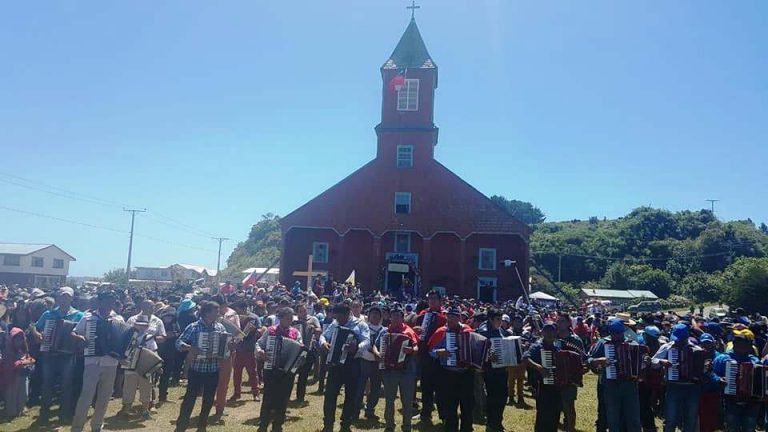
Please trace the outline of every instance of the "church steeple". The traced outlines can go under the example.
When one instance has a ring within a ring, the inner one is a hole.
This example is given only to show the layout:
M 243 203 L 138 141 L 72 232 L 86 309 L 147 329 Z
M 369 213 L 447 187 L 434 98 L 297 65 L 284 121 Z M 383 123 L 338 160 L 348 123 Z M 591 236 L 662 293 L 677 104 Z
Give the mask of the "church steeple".
M 412 148 L 414 157 L 421 159 L 433 157 L 433 148 L 437 142 L 438 131 L 433 122 L 434 104 L 434 96 L 438 77 L 437 66 L 428 51 L 415 20 L 413 16 L 392 53 L 381 68 L 383 89 L 382 94 L 382 115 L 381 122 L 376 128 L 378 139 L 378 156 L 388 158 L 397 152 L 397 147 L 408 146 Z M 418 7 L 413 5 L 410 9 Z

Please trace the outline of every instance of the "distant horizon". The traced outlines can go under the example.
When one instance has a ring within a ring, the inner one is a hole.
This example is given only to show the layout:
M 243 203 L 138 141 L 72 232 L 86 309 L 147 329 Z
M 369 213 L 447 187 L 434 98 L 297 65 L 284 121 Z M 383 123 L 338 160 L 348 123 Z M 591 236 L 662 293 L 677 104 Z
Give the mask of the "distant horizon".
M 222 246 L 222 263 L 265 212 L 286 215 L 372 159 L 377 148 L 373 128 L 380 119 L 382 83 L 379 70 L 410 21 L 409 1 L 355 5 L 339 0 L 305 4 L 289 11 L 277 0 L 220 4 L 194 0 L 159 4 L 84 2 L 76 5 L 13 3 L 5 7 L 0 34 L 4 77 L 0 84 L 0 146 L 6 149 L 0 173 L 0 239 L 13 242 L 54 243 L 77 258 L 71 274 L 94 275 L 125 266 L 130 218 L 123 207 L 147 208 L 150 212 L 136 216 L 133 266 L 180 262 L 216 268 L 217 237 L 231 238 Z M 657 5 L 596 0 L 590 5 L 526 3 L 422 0 L 415 16 L 428 50 L 440 69 L 434 121 L 440 132 L 435 158 L 484 194 L 530 202 L 544 211 L 549 222 L 619 217 L 642 205 L 678 211 L 710 208 L 705 199 L 719 199 L 714 212 L 722 220 L 768 222 L 767 173 L 768 89 L 763 71 L 768 70 L 768 30 L 764 24 L 768 3 L 750 0 L 737 4 L 702 4 L 693 0 Z

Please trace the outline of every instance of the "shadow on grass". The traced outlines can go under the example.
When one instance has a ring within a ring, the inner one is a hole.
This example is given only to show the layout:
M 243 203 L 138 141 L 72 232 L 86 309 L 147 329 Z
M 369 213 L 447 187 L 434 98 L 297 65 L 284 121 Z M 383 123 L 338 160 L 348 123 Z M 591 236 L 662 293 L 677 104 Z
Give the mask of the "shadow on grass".
M 247 420 L 242 423 L 243 425 L 256 426 L 258 427 L 260 424 L 260 417 L 258 417 L 251 419 Z M 294 423 L 302 419 L 300 416 L 287 415 L 286 418 L 285 423 Z

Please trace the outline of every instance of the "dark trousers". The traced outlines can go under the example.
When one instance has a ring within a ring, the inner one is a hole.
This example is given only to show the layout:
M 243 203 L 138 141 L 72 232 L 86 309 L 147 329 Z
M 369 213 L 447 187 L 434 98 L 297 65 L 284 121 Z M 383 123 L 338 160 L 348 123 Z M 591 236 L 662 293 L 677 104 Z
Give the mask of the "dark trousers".
M 32 372 L 29 379 L 29 386 L 27 406 L 32 407 L 40 404 L 41 394 L 42 390 L 43 370 L 44 359 L 41 357 L 37 359 L 35 367 Z
M 61 379 L 61 389 L 59 418 L 65 421 L 71 421 L 74 414 L 74 403 L 79 396 L 79 391 L 76 395 L 74 391 L 75 371 L 75 359 L 73 355 L 50 354 L 44 354 L 41 400 L 40 419 L 47 421 L 49 417 L 49 412 L 52 401 L 54 387 L 57 379 Z
M 299 402 L 303 402 L 305 400 L 306 390 L 308 379 L 309 374 L 314 366 L 317 359 L 315 354 L 309 354 L 305 362 L 297 371 L 296 398 Z
M 536 393 L 536 407 L 535 432 L 557 432 L 561 413 L 562 403 L 561 388 L 554 385 L 540 385 Z
M 163 361 L 163 372 L 160 377 L 159 382 L 159 401 L 166 401 L 167 399 L 169 385 L 173 374 L 175 370 L 175 363 L 178 358 L 175 348 L 174 351 L 160 351 L 159 353 Z
M 657 429 L 655 422 L 655 414 L 654 410 L 656 401 L 656 388 L 641 382 L 638 386 L 639 396 L 641 425 L 644 432 L 655 432 Z
M 756 430 L 758 417 L 760 413 L 761 406 L 761 402 L 745 402 L 741 403 L 730 399 L 726 399 L 724 404 L 725 430 L 728 432 L 753 432 Z
M 432 412 L 436 402 L 437 408 L 441 418 L 443 417 L 441 410 L 441 404 L 436 397 L 437 385 L 442 368 L 437 361 L 428 355 L 422 355 L 421 360 L 421 373 L 420 382 L 422 406 L 420 415 L 422 419 L 431 419 Z
M 202 391 L 202 404 L 198 424 L 198 430 L 204 430 L 207 426 L 208 419 L 210 411 L 213 405 L 219 377 L 219 372 L 198 372 L 191 369 L 188 372 L 188 382 L 186 391 L 180 409 L 179 416 L 176 423 L 176 431 L 183 432 L 187 427 L 197 398 Z
M 474 396 L 474 372 L 469 370 L 456 372 L 443 369 L 439 376 L 439 389 L 438 393 L 444 419 L 444 432 L 472 432 Z M 459 418 L 458 412 L 459 408 L 461 413 Z
M 696 432 L 699 409 L 699 402 L 701 395 L 701 386 L 693 384 L 683 384 L 671 382 L 667 384 L 665 403 L 665 411 L 664 432 L 674 432 L 678 426 L 682 425 L 680 429 L 684 432 Z
M 261 406 L 259 427 L 258 431 L 266 431 L 271 423 L 272 425 L 272 431 L 277 432 L 281 431 L 286 418 L 286 413 L 287 407 L 293 388 L 294 374 L 271 370 L 264 371 L 264 392 Z
M 606 410 L 605 397 L 605 384 L 598 381 L 597 388 L 597 392 L 598 410 L 597 417 L 595 423 L 595 428 L 596 432 L 604 432 L 608 431 L 608 426 Z
M 361 366 L 360 383 L 358 386 L 357 400 L 358 412 L 365 408 L 365 415 L 373 415 L 377 404 L 381 396 L 382 384 L 382 372 L 379 368 L 379 362 L 373 361 L 361 360 Z M 364 393 L 367 381 L 371 383 L 365 406 L 363 404 Z
M 344 388 L 344 402 L 342 411 L 341 422 L 342 428 L 349 427 L 352 420 L 357 409 L 356 399 L 357 389 L 360 379 L 360 359 L 348 359 L 345 365 L 329 367 L 325 389 L 323 408 L 324 418 L 324 428 L 327 430 L 332 430 L 335 422 L 335 417 L 338 395 L 343 385 Z
M 508 396 L 508 376 L 506 367 L 498 369 L 489 369 L 484 372 L 484 377 L 486 392 L 486 407 L 487 429 L 496 430 L 503 430 L 502 422 L 504 410 Z

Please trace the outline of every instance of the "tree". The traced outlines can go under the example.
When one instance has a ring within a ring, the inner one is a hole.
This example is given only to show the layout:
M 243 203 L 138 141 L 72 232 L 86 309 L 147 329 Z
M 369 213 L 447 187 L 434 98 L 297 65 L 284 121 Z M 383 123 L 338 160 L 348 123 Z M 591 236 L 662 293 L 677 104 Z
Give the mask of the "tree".
M 118 268 L 107 271 L 103 276 L 104 281 L 108 282 L 120 287 L 124 287 L 128 285 L 129 279 L 124 268 Z
M 224 274 L 233 274 L 249 267 L 265 267 L 274 263 L 280 256 L 281 239 L 280 220 L 279 216 L 269 213 L 262 216 L 261 220 L 252 226 L 247 240 L 239 243 L 227 260 L 228 267 Z
M 725 284 L 721 273 L 708 274 L 703 272 L 690 273 L 680 282 L 678 292 L 684 296 L 689 298 L 699 303 L 722 301 L 726 293 Z
M 768 308 L 768 296 L 765 295 L 768 290 L 768 258 L 752 258 L 744 257 L 738 259 L 725 270 L 724 277 L 726 282 L 730 287 L 727 298 L 728 302 L 731 307 L 741 307 L 748 313 L 759 312 L 764 313 Z
M 534 225 L 543 223 L 546 218 L 543 212 L 532 204 L 531 203 L 517 200 L 509 200 L 502 196 L 494 195 L 490 197 L 490 199 L 505 210 L 510 214 L 528 225 Z
M 621 262 L 617 262 L 610 266 L 607 271 L 601 282 L 602 287 L 606 289 L 625 290 L 645 290 L 650 291 L 659 297 L 665 298 L 670 295 L 674 282 L 672 278 L 665 271 L 654 268 L 646 264 L 629 264 Z
M 768 224 L 767 226 L 765 222 L 761 223 L 759 229 L 762 234 L 767 235 L 768 235 Z

